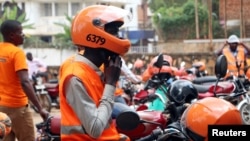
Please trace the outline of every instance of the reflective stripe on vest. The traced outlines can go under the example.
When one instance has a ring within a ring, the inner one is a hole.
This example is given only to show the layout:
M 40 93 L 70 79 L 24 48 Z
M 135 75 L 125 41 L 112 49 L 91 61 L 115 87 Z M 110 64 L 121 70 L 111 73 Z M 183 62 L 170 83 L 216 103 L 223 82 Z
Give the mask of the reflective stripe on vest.
M 70 134 L 74 133 L 87 134 L 84 128 L 85 127 L 79 126 L 61 126 L 61 134 Z

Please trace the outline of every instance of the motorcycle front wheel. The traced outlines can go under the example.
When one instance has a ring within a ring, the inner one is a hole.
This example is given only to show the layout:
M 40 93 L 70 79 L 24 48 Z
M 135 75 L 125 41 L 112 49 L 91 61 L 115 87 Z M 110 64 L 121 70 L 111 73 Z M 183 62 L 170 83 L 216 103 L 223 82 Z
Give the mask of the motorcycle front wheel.
M 243 103 L 239 109 L 240 113 L 242 118 L 243 124 L 250 125 L 250 103 L 249 105 L 246 101 L 246 103 Z
M 37 98 L 40 103 L 42 107 L 43 108 L 49 112 L 51 112 L 52 104 L 51 106 L 52 101 L 49 95 L 47 94 L 36 94 Z M 32 109 L 33 107 L 34 111 L 38 113 L 39 112 L 37 108 L 33 105 L 32 104 Z

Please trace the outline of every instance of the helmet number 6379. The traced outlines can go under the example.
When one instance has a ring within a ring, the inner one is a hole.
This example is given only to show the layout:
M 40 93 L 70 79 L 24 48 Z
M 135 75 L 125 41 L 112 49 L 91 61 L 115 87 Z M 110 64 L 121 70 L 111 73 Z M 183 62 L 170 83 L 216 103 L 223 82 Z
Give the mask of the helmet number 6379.
M 102 36 L 93 35 L 95 34 L 88 34 L 86 38 L 87 41 L 94 42 L 97 44 L 102 45 L 106 42 L 106 39 L 101 37 Z

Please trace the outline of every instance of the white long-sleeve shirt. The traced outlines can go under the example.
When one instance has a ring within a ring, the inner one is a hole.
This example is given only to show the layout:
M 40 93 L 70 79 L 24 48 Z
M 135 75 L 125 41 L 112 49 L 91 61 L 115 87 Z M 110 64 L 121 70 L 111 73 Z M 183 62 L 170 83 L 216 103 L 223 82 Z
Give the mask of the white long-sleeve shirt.
M 28 68 L 28 72 L 30 80 L 31 79 L 33 74 L 35 74 L 40 71 L 40 72 L 44 72 L 47 71 L 47 65 L 39 59 L 37 58 L 33 58 L 33 60 L 31 61 L 27 60 Z
M 122 63 L 121 71 L 121 75 L 123 75 L 132 82 L 137 84 L 138 83 L 142 81 L 137 77 L 136 76 L 128 67 L 126 64 L 125 60 L 121 57 Z

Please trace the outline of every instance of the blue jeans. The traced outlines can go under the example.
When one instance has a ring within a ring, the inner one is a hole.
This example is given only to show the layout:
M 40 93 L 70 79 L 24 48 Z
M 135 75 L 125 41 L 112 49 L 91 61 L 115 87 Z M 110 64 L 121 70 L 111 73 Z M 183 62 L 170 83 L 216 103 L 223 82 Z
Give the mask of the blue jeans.
M 116 102 L 126 104 L 126 101 L 125 100 L 122 96 L 118 95 L 120 96 L 115 96 L 114 102 Z
M 115 102 L 113 106 L 112 117 L 114 119 L 121 113 L 125 111 L 131 111 L 129 110 L 133 111 L 132 110 L 127 104 L 125 104 L 119 102 Z

